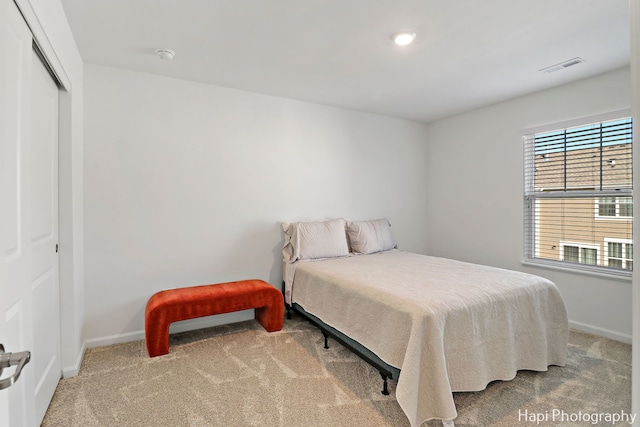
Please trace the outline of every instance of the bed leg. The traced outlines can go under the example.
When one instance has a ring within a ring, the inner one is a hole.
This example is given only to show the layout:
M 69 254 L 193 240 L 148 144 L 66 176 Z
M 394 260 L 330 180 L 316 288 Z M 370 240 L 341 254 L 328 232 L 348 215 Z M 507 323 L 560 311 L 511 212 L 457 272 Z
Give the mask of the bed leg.
M 454 421 L 452 420 L 442 420 L 443 427 L 455 427 L 454 425 Z
M 383 383 L 383 389 L 381 392 L 384 396 L 389 395 L 388 386 L 388 380 L 387 375 L 386 375 L 381 372 L 380 373 L 381 377 L 382 375 Z
M 291 306 L 289 305 L 286 306 L 287 312 L 286 318 L 289 320 L 293 319 L 292 318 L 291 310 Z
M 328 335 L 325 333 L 323 333 L 324 339 L 325 341 L 324 348 L 327 349 L 329 348 L 328 343 Z

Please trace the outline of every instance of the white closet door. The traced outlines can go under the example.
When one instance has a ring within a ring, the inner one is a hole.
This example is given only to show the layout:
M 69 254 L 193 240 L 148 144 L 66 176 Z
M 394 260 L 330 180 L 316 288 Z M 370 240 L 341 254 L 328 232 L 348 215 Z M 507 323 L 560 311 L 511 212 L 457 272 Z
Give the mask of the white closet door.
M 30 163 L 29 167 L 30 189 L 30 241 L 32 257 L 31 270 L 31 286 L 33 313 L 33 331 L 32 366 L 35 377 L 35 387 L 36 419 L 38 426 L 43 418 L 61 376 L 60 345 L 60 311 L 59 294 L 58 237 L 58 88 L 35 52 L 32 50 L 32 65 L 30 119 Z
M 0 86 L 0 342 L 7 352 L 14 353 L 31 350 L 31 362 L 25 366 L 18 381 L 10 387 L 0 391 L 0 427 L 32 427 L 40 424 L 61 375 L 60 358 L 60 324 L 57 241 L 58 236 L 57 167 L 57 127 L 58 89 L 32 48 L 32 35 L 12 0 L 0 0 Z M 2 380 L 14 372 L 15 367 L 8 367 L 1 375 Z

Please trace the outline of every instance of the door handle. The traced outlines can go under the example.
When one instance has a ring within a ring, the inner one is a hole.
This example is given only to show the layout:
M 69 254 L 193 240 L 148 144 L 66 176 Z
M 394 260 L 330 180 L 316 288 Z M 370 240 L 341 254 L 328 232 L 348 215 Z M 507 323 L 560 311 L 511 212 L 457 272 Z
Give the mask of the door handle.
M 11 366 L 16 366 L 14 373 L 8 377 L 0 380 L 0 390 L 6 389 L 15 383 L 18 379 L 22 370 L 27 363 L 29 363 L 31 354 L 30 351 L 17 352 L 11 353 L 6 353 L 3 345 L 0 343 L 0 377 L 3 370 Z

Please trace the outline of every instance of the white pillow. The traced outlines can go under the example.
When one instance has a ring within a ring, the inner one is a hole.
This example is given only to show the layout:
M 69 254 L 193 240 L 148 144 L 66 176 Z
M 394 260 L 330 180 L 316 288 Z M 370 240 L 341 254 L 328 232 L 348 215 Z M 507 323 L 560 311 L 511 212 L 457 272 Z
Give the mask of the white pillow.
M 396 248 L 398 247 L 392 235 L 389 221 L 385 218 L 381 219 L 368 221 L 347 221 L 347 232 L 351 246 L 352 251 L 355 253 L 366 254 L 384 251 Z
M 285 243 L 282 251 L 285 262 L 293 262 L 299 259 L 329 258 L 334 257 L 345 256 L 349 254 L 349 250 L 346 237 L 345 226 L 345 220 L 341 218 L 320 222 L 303 222 L 283 223 L 282 226 L 285 236 Z

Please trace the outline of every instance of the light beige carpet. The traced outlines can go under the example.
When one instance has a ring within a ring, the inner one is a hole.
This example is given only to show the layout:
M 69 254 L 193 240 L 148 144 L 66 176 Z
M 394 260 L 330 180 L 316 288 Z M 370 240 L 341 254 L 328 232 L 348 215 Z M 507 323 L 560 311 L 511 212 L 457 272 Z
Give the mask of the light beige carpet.
M 382 381 L 378 372 L 334 341 L 330 341 L 331 349 L 324 350 L 322 333 L 304 321 L 296 318 L 286 321 L 282 332 L 267 333 L 255 320 L 171 336 L 170 355 L 153 358 L 147 356 L 143 341 L 87 350 L 79 375 L 60 382 L 43 423 L 43 427 L 138 426 L 260 426 L 265 427 L 290 426 L 407 427 L 408 422 L 395 399 L 395 382 L 390 382 L 390 396 L 381 395 Z M 483 392 L 454 394 L 459 416 L 455 426 L 546 426 L 625 425 L 629 423 L 598 423 L 552 420 L 553 411 L 575 417 L 579 413 L 630 413 L 631 346 L 613 341 L 571 331 L 567 367 L 551 367 L 547 373 L 521 371 L 513 381 L 492 383 Z M 528 417 L 546 414 L 547 422 L 537 424 Z M 441 426 L 440 421 L 431 421 L 424 426 Z

